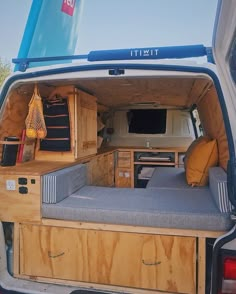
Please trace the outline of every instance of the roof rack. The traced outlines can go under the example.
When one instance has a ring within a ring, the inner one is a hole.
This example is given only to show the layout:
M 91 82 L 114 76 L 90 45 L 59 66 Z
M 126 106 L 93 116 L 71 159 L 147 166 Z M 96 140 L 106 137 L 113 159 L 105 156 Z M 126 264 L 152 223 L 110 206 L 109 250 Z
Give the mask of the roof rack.
M 13 63 L 18 65 L 17 69 L 23 72 L 28 68 L 30 64 L 35 63 L 62 61 L 68 61 L 85 59 L 90 62 L 99 61 L 127 60 L 165 59 L 172 59 L 189 58 L 206 56 L 209 63 L 215 63 L 214 60 L 211 47 L 206 47 L 202 45 L 186 45 L 184 46 L 175 46 L 161 47 L 139 48 L 124 49 L 108 50 L 104 50 L 92 51 L 85 55 L 59 56 L 49 57 L 27 58 L 20 58 L 12 59 Z

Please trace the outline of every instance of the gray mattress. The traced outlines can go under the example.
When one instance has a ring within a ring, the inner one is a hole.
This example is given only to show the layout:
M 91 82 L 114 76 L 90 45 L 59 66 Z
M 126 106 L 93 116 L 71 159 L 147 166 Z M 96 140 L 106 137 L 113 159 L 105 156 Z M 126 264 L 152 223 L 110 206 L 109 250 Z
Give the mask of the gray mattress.
M 172 189 L 170 188 L 177 189 L 192 189 L 192 187 L 188 185 L 186 181 L 185 170 L 184 168 L 164 167 L 156 167 L 151 178 L 148 183 L 146 188 L 165 188 Z M 208 187 L 194 187 L 194 189 L 208 189 Z
M 54 204 L 42 204 L 42 213 L 43 217 L 50 218 L 80 221 L 132 225 L 154 227 L 206 230 L 228 230 L 232 225 L 230 218 L 228 213 L 221 213 L 215 203 L 209 189 L 165 189 L 161 188 L 147 189 L 113 188 L 89 186 L 85 186 L 61 202 Z

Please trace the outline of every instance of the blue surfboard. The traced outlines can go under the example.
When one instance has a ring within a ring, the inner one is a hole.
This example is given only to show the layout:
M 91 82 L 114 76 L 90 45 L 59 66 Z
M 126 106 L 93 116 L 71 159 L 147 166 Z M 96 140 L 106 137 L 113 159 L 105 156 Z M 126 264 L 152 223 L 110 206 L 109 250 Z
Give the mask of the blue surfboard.
M 82 10 L 82 4 L 83 0 L 58 0 L 54 1 L 50 0 L 33 0 L 20 47 L 18 55 L 18 58 L 50 57 L 53 56 L 74 55 L 79 33 L 79 26 Z M 62 61 L 50 61 L 42 64 L 39 62 L 30 64 L 30 67 L 48 64 L 62 63 Z M 63 63 L 70 62 L 70 60 L 64 60 Z M 16 70 L 18 69 L 18 65 L 16 65 Z

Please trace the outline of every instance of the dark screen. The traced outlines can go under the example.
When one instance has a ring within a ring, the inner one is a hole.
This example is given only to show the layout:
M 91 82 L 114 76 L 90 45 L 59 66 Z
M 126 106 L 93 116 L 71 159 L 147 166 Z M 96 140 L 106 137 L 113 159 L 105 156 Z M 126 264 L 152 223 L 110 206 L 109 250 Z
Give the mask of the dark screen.
M 140 110 L 134 109 L 136 110 L 130 110 L 127 114 L 128 123 L 129 127 L 129 133 L 146 134 L 164 134 L 166 131 L 166 118 L 167 110 L 165 109 L 138 109 Z

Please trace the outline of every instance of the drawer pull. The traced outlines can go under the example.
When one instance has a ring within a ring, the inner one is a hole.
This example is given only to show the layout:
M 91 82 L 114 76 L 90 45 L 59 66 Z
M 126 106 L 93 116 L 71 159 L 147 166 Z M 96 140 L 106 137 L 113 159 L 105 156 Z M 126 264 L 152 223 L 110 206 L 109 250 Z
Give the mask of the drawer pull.
M 155 262 L 147 262 L 144 260 L 142 260 L 142 263 L 147 266 L 153 266 L 161 264 L 161 261 Z
M 52 251 L 48 251 L 48 257 L 51 258 L 56 258 L 64 255 L 66 253 L 64 252 L 60 253 L 56 255 L 54 255 L 50 252 Z

